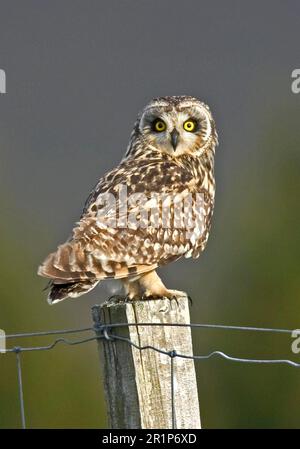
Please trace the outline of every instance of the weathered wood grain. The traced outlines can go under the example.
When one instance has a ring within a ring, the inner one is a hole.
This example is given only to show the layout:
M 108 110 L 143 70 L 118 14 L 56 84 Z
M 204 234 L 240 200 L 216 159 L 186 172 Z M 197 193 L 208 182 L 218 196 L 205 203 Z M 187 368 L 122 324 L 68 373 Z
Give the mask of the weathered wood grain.
M 171 356 L 159 353 L 151 349 L 138 350 L 124 341 L 99 339 L 98 344 L 103 375 L 109 422 L 111 428 L 142 428 L 146 429 L 161 428 L 172 428 L 171 371 Z M 177 323 L 190 324 L 189 304 L 187 299 L 182 299 L 179 303 L 163 300 L 142 301 L 94 306 L 93 311 L 94 322 L 99 326 L 99 322 L 106 325 L 120 323 L 160 323 L 164 324 Z M 195 369 L 193 360 L 176 357 L 173 359 L 174 375 L 174 408 L 175 428 L 180 429 L 200 428 L 200 416 Z M 149 345 L 167 351 L 175 350 L 177 354 L 193 355 L 191 331 L 190 327 L 160 326 L 132 326 L 119 328 L 111 328 L 108 335 L 113 334 L 130 339 L 133 343 L 141 347 Z

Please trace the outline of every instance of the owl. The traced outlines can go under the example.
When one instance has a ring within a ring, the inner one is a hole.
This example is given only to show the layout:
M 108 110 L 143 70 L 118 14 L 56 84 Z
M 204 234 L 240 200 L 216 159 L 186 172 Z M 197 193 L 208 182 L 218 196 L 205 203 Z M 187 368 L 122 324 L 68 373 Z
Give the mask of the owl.
M 214 163 L 215 149 L 219 143 L 215 123 L 208 106 L 196 98 L 189 96 L 167 96 L 154 99 L 140 113 L 135 123 L 125 155 L 118 166 L 102 177 L 88 197 L 82 214 L 75 226 L 69 239 L 48 256 L 38 270 L 38 274 L 50 280 L 48 302 L 53 304 L 68 298 L 78 297 L 90 291 L 102 280 L 121 279 L 128 300 L 161 298 L 178 299 L 186 296 L 185 292 L 166 288 L 155 269 L 181 258 L 198 257 L 205 248 L 209 235 L 215 195 Z

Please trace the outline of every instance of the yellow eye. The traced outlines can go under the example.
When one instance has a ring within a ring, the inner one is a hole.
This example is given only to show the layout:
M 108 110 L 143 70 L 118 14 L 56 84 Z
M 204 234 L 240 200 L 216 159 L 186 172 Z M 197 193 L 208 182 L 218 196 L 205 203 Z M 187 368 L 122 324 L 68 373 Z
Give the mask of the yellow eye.
M 191 132 L 195 131 L 196 128 L 196 124 L 194 120 L 188 120 L 184 122 L 183 127 L 185 131 Z
M 154 130 L 157 132 L 162 132 L 166 130 L 166 125 L 164 121 L 160 120 L 156 120 L 154 123 Z

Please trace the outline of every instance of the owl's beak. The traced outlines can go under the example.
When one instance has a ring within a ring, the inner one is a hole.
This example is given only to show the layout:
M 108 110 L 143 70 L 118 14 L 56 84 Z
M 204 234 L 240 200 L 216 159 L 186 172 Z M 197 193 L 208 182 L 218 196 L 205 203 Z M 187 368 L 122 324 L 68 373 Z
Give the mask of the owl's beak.
M 175 151 L 178 144 L 179 137 L 179 133 L 175 127 L 170 134 L 171 138 L 171 143 L 174 150 Z

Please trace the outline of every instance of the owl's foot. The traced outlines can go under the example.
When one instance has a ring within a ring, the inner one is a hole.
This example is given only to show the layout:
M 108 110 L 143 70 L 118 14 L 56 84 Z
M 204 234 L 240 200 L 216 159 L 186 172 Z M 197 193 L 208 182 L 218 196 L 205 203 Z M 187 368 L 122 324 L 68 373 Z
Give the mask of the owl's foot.
M 142 299 L 143 301 L 158 300 L 166 299 L 166 297 L 162 295 L 154 294 L 151 292 L 145 292 L 142 297 Z
M 148 299 L 158 299 L 167 298 L 171 300 L 176 300 L 177 304 L 181 299 L 188 297 L 186 293 L 181 291 L 175 290 L 170 290 L 166 288 L 161 280 L 155 271 L 146 274 L 141 277 L 139 281 L 141 285 L 145 291 L 143 299 L 147 300 Z
M 184 292 L 175 290 L 168 290 L 166 289 L 163 294 L 153 294 L 152 292 L 146 291 L 142 299 L 146 301 L 149 300 L 164 300 L 168 299 L 170 302 L 175 301 L 177 306 L 179 306 L 182 299 L 187 298 L 189 299 L 188 295 Z
M 191 306 L 193 305 L 193 301 L 192 299 L 186 292 L 174 290 L 169 290 L 169 291 L 174 293 L 175 291 L 175 296 L 174 294 L 170 297 L 167 298 L 171 301 L 174 300 L 175 300 L 177 305 L 179 305 L 180 300 L 185 299 L 187 298 Z
M 174 300 L 178 306 L 180 301 L 183 299 L 189 298 L 186 292 L 175 290 L 167 290 L 167 291 L 164 296 L 170 300 L 170 301 Z
M 189 298 L 188 297 L 187 293 L 183 291 L 173 290 L 166 290 L 165 294 L 163 295 L 169 299 L 174 299 L 178 300 L 183 299 Z

